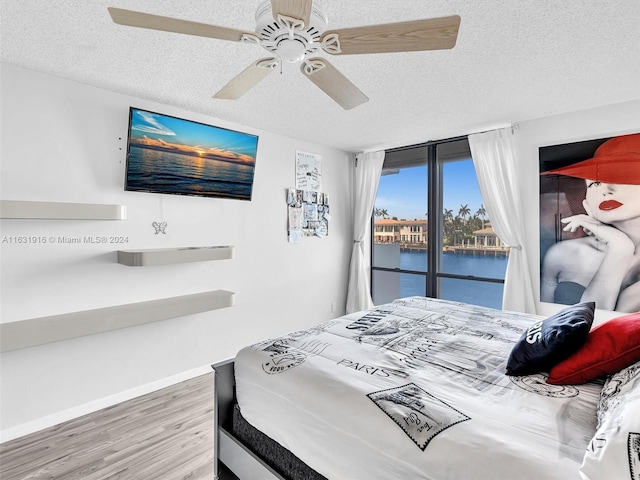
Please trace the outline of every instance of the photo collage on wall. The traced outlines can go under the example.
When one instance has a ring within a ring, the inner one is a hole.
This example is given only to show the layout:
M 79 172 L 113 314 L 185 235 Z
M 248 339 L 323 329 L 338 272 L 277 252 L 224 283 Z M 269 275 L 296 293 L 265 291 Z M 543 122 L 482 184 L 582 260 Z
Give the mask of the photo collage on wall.
M 290 243 L 300 243 L 303 237 L 326 237 L 328 233 L 328 224 L 330 220 L 329 205 L 329 198 L 327 194 L 321 192 L 321 156 L 305 152 L 296 151 L 296 187 L 287 190 L 288 224 L 288 237 Z

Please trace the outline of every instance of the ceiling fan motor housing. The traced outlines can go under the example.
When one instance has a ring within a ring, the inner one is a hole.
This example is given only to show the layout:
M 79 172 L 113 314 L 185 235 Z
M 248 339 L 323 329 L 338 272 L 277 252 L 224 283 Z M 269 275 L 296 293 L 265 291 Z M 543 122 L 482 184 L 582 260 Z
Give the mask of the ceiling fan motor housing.
M 305 25 L 301 20 L 280 16 L 276 19 L 273 19 L 271 1 L 265 1 L 258 8 L 256 12 L 256 31 L 262 40 L 259 44 L 265 49 L 288 63 L 295 63 L 317 53 L 321 48 L 321 35 L 327 29 L 328 19 L 325 13 L 315 2 L 312 7 L 309 25 Z

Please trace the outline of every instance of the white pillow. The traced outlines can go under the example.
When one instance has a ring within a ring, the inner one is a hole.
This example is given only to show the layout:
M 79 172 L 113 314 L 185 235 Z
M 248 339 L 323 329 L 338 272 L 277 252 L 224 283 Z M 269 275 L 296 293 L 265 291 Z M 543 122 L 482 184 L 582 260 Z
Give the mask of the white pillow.
M 640 361 L 609 377 L 603 387 L 598 412 L 598 428 L 586 451 L 580 471 L 582 478 L 586 480 L 640 480 Z

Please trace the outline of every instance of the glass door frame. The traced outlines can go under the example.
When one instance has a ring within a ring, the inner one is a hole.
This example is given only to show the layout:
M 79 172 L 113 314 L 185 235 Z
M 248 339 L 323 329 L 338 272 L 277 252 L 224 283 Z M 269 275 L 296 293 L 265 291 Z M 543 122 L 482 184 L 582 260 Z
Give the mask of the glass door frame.
M 504 284 L 504 279 L 452 273 L 440 272 L 442 258 L 443 222 L 443 166 L 446 162 L 438 159 L 437 149 L 439 145 L 463 140 L 468 141 L 468 136 L 461 136 L 439 141 L 432 141 L 414 145 L 386 150 L 386 153 L 412 149 L 425 148 L 426 153 L 427 179 L 427 261 L 426 272 L 398 268 L 380 267 L 374 266 L 375 216 L 371 216 L 370 261 L 370 293 L 373 294 L 373 281 L 374 271 L 381 271 L 402 274 L 421 275 L 426 277 L 425 297 L 439 298 L 439 280 L 444 278 L 467 280 Z

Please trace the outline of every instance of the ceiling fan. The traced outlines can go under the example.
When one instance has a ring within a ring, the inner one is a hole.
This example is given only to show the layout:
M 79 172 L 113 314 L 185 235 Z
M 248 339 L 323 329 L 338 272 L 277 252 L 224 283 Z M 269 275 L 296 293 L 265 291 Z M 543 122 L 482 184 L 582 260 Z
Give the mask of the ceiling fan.
M 267 0 L 259 5 L 256 12 L 256 27 L 255 32 L 241 30 L 111 7 L 108 10 L 114 22 L 123 25 L 260 45 L 271 55 L 257 60 L 216 93 L 213 98 L 226 99 L 238 99 L 283 62 L 300 64 L 301 72 L 342 107 L 348 110 L 368 101 L 367 96 L 325 59 L 316 55 L 322 51 L 331 55 L 365 54 L 450 49 L 455 45 L 461 17 L 455 15 L 447 17 L 332 30 L 327 30 L 327 17 L 323 10 L 311 0 Z

